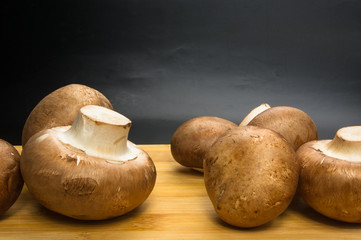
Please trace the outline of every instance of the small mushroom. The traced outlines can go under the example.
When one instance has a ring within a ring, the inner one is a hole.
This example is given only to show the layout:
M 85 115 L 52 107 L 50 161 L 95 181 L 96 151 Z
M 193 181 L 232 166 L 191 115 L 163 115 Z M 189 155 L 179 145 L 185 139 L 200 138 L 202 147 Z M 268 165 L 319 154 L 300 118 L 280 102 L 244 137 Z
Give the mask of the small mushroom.
M 219 137 L 229 130 L 238 126 L 235 123 L 218 117 L 208 116 L 201 116 L 189 120 L 180 125 L 174 133 L 171 140 L 171 152 L 173 157 L 177 162 L 186 167 L 194 168 L 194 169 L 202 172 L 204 155 L 208 151 L 210 147 L 215 141 Z
M 18 152 L 13 145 L 8 142 L 4 140 L 0 139 L 0 215 L 6 212 L 15 202 L 18 198 L 20 194 L 23 187 L 23 181 L 20 170 L 20 156 Z
M 299 166 L 296 161 L 296 156 L 295 152 L 289 143 L 279 134 L 269 129 L 252 126 L 241 126 L 231 130 L 224 135 L 218 138 L 207 153 L 204 162 L 204 179 L 207 192 L 216 212 L 221 219 L 229 224 L 239 227 L 246 228 L 259 226 L 271 221 L 286 210 L 294 196 L 297 188 L 299 173 Z
M 307 204 L 320 213 L 327 217 L 341 221 L 355 223 L 361 223 L 361 126 L 352 126 L 339 129 L 336 134 L 333 140 L 322 140 L 309 142 L 301 146 L 297 151 L 297 160 L 301 166 L 299 187 L 298 191 Z
M 309 141 L 318 139 L 318 135 L 316 126 L 314 122 L 311 117 L 301 110 L 293 107 L 285 106 L 270 107 L 268 104 L 263 104 L 250 112 L 241 123 L 240 126 L 248 125 L 261 127 L 270 129 L 275 131 L 282 135 L 292 146 L 296 150 L 303 144 Z
M 66 126 L 72 124 L 80 108 L 86 105 L 97 105 L 113 109 L 112 105 L 109 101 L 103 94 L 96 90 L 87 86 L 80 84 L 69 84 L 54 91 L 42 99 L 35 107 L 29 115 L 24 125 L 22 133 L 22 146 L 24 146 L 30 137 L 36 133 L 44 129 L 47 129 L 59 126 Z
M 152 191 L 156 180 L 156 169 L 152 160 L 147 153 L 128 140 L 128 134 L 131 124 L 130 120 L 117 112 L 100 106 L 89 105 L 81 108 L 72 126 L 57 127 L 40 131 L 31 137 L 22 152 L 20 164 L 24 180 L 29 190 L 39 202 L 47 208 L 58 213 L 77 219 L 86 220 L 95 220 L 111 218 L 125 214 L 143 203 Z

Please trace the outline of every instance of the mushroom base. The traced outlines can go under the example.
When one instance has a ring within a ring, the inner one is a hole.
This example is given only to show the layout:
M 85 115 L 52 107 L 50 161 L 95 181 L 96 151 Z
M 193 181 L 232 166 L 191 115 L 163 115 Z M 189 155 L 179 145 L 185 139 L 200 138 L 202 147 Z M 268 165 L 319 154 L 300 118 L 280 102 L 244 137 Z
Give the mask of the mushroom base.
M 320 150 L 314 147 L 316 140 L 305 144 L 298 149 L 297 154 L 297 160 L 301 166 L 300 177 L 298 191 L 301 196 L 308 205 L 321 214 L 333 219 L 346 222 L 357 223 L 361 223 L 361 162 L 353 162 L 331 157 L 326 155 Z M 331 140 L 317 141 L 317 145 L 324 144 L 328 144 Z
M 47 208 L 58 213 L 77 219 L 84 220 L 96 220 L 112 218 L 122 215 L 134 209 L 145 201 L 153 189 L 156 179 L 156 169 L 151 159 L 148 154 L 133 144 L 128 144 L 139 153 L 137 159 L 126 161 L 109 161 L 106 159 L 88 156 L 82 150 L 75 148 L 70 145 L 64 144 L 54 136 L 60 131 L 65 131 L 69 127 L 60 127 L 54 129 L 46 130 L 39 132 L 30 139 L 25 146 L 21 158 L 21 170 L 23 174 L 24 180 L 29 190 L 40 203 Z

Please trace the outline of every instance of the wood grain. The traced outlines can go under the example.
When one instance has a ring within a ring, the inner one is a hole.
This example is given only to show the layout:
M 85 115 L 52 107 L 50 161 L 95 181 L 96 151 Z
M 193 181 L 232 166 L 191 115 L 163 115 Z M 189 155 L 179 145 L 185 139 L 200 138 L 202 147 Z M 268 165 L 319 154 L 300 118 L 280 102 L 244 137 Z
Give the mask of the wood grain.
M 25 186 L 17 202 L 4 214 L 0 217 L 0 239 L 133 239 L 249 239 L 254 238 L 263 239 L 361 239 L 361 225 L 344 223 L 332 220 L 322 216 L 308 207 L 300 198 L 296 197 L 288 209 L 280 216 L 271 222 L 263 226 L 251 229 L 241 229 L 230 226 L 223 222 L 218 218 L 208 197 L 203 182 L 203 175 L 198 172 L 181 166 L 171 158 L 170 145 L 139 145 L 149 153 L 155 163 L 157 170 L 157 181 L 154 189 L 149 198 L 139 207 L 126 215 L 105 221 L 85 221 L 75 220 L 52 212 L 41 206 L 32 196 Z M 20 152 L 22 147 L 16 146 Z

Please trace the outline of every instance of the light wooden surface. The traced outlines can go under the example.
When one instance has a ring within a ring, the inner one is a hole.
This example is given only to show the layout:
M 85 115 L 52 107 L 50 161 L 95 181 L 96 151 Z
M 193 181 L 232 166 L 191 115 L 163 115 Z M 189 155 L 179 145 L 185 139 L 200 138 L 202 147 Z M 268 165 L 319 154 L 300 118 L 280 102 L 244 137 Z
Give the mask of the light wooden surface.
M 322 216 L 312 210 L 297 197 L 283 214 L 271 222 L 261 227 L 250 229 L 239 229 L 228 225 L 219 220 L 208 197 L 204 186 L 202 174 L 193 170 L 182 167 L 174 161 L 170 153 L 170 145 L 140 145 L 143 149 L 147 151 L 152 158 L 157 168 L 157 180 L 154 190 L 144 204 L 128 214 L 114 219 L 102 221 L 83 221 L 75 220 L 56 214 L 39 205 L 25 186 L 18 200 L 0 219 L 0 239 L 127 239 L 254 239 L 361 239 L 361 224 L 348 224 L 335 221 Z

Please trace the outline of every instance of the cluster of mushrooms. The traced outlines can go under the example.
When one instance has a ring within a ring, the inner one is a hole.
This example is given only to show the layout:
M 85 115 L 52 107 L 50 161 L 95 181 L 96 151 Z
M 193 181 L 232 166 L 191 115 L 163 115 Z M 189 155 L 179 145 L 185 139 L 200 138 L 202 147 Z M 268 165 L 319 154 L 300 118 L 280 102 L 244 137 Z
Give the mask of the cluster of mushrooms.
M 131 121 L 124 116 L 114 111 L 112 106 L 108 99 L 97 90 L 81 84 L 70 84 L 54 91 L 41 100 L 30 113 L 23 128 L 22 141 L 23 150 L 21 156 L 12 145 L 4 141 L 0 141 L 0 165 L 1 169 L 0 182 L 0 214 L 6 211 L 17 199 L 25 182 L 30 193 L 45 207 L 55 212 L 75 219 L 86 220 L 96 220 L 113 218 L 124 214 L 132 210 L 144 202 L 152 192 L 156 179 L 156 169 L 152 160 L 146 152 L 128 140 Z
M 203 172 L 206 190 L 216 212 L 221 219 L 234 226 L 246 228 L 259 226 L 271 221 L 285 211 L 297 193 L 314 209 L 325 216 L 341 221 L 361 223 L 361 126 L 346 127 L 339 130 L 333 140 L 318 140 L 317 128 L 312 119 L 300 109 L 285 106 L 271 107 L 267 104 L 263 104 L 250 112 L 239 125 L 221 118 L 208 116 L 196 117 L 181 124 L 174 133 L 171 140 L 171 152 L 174 159 L 182 165 Z M 54 91 L 41 100 L 29 115 L 23 128 L 22 139 L 23 150 L 21 156 L 14 147 L 4 140 L 0 140 L 0 215 L 8 210 L 17 199 L 25 183 L 29 191 L 40 204 L 53 211 L 72 218 L 83 220 L 96 220 L 113 218 L 125 214 L 143 203 L 153 190 L 156 180 L 156 169 L 150 155 L 127 139 L 131 123 L 129 119 L 115 111 L 107 98 L 97 90 L 81 84 L 70 84 Z
M 338 130 L 333 140 L 319 140 L 316 126 L 312 119 L 302 110 L 292 107 L 285 106 L 271 107 L 267 104 L 262 104 L 250 112 L 239 125 L 221 118 L 209 116 L 196 117 L 181 124 L 174 133 L 171 140 L 171 151 L 174 159 L 182 165 L 203 172 L 206 190 L 217 214 L 222 220 L 231 225 L 243 228 L 257 227 L 271 221 L 284 212 L 287 208 L 296 194 L 300 195 L 308 205 L 320 213 L 330 218 L 341 221 L 355 223 L 361 223 L 361 126 L 354 126 L 342 128 Z

